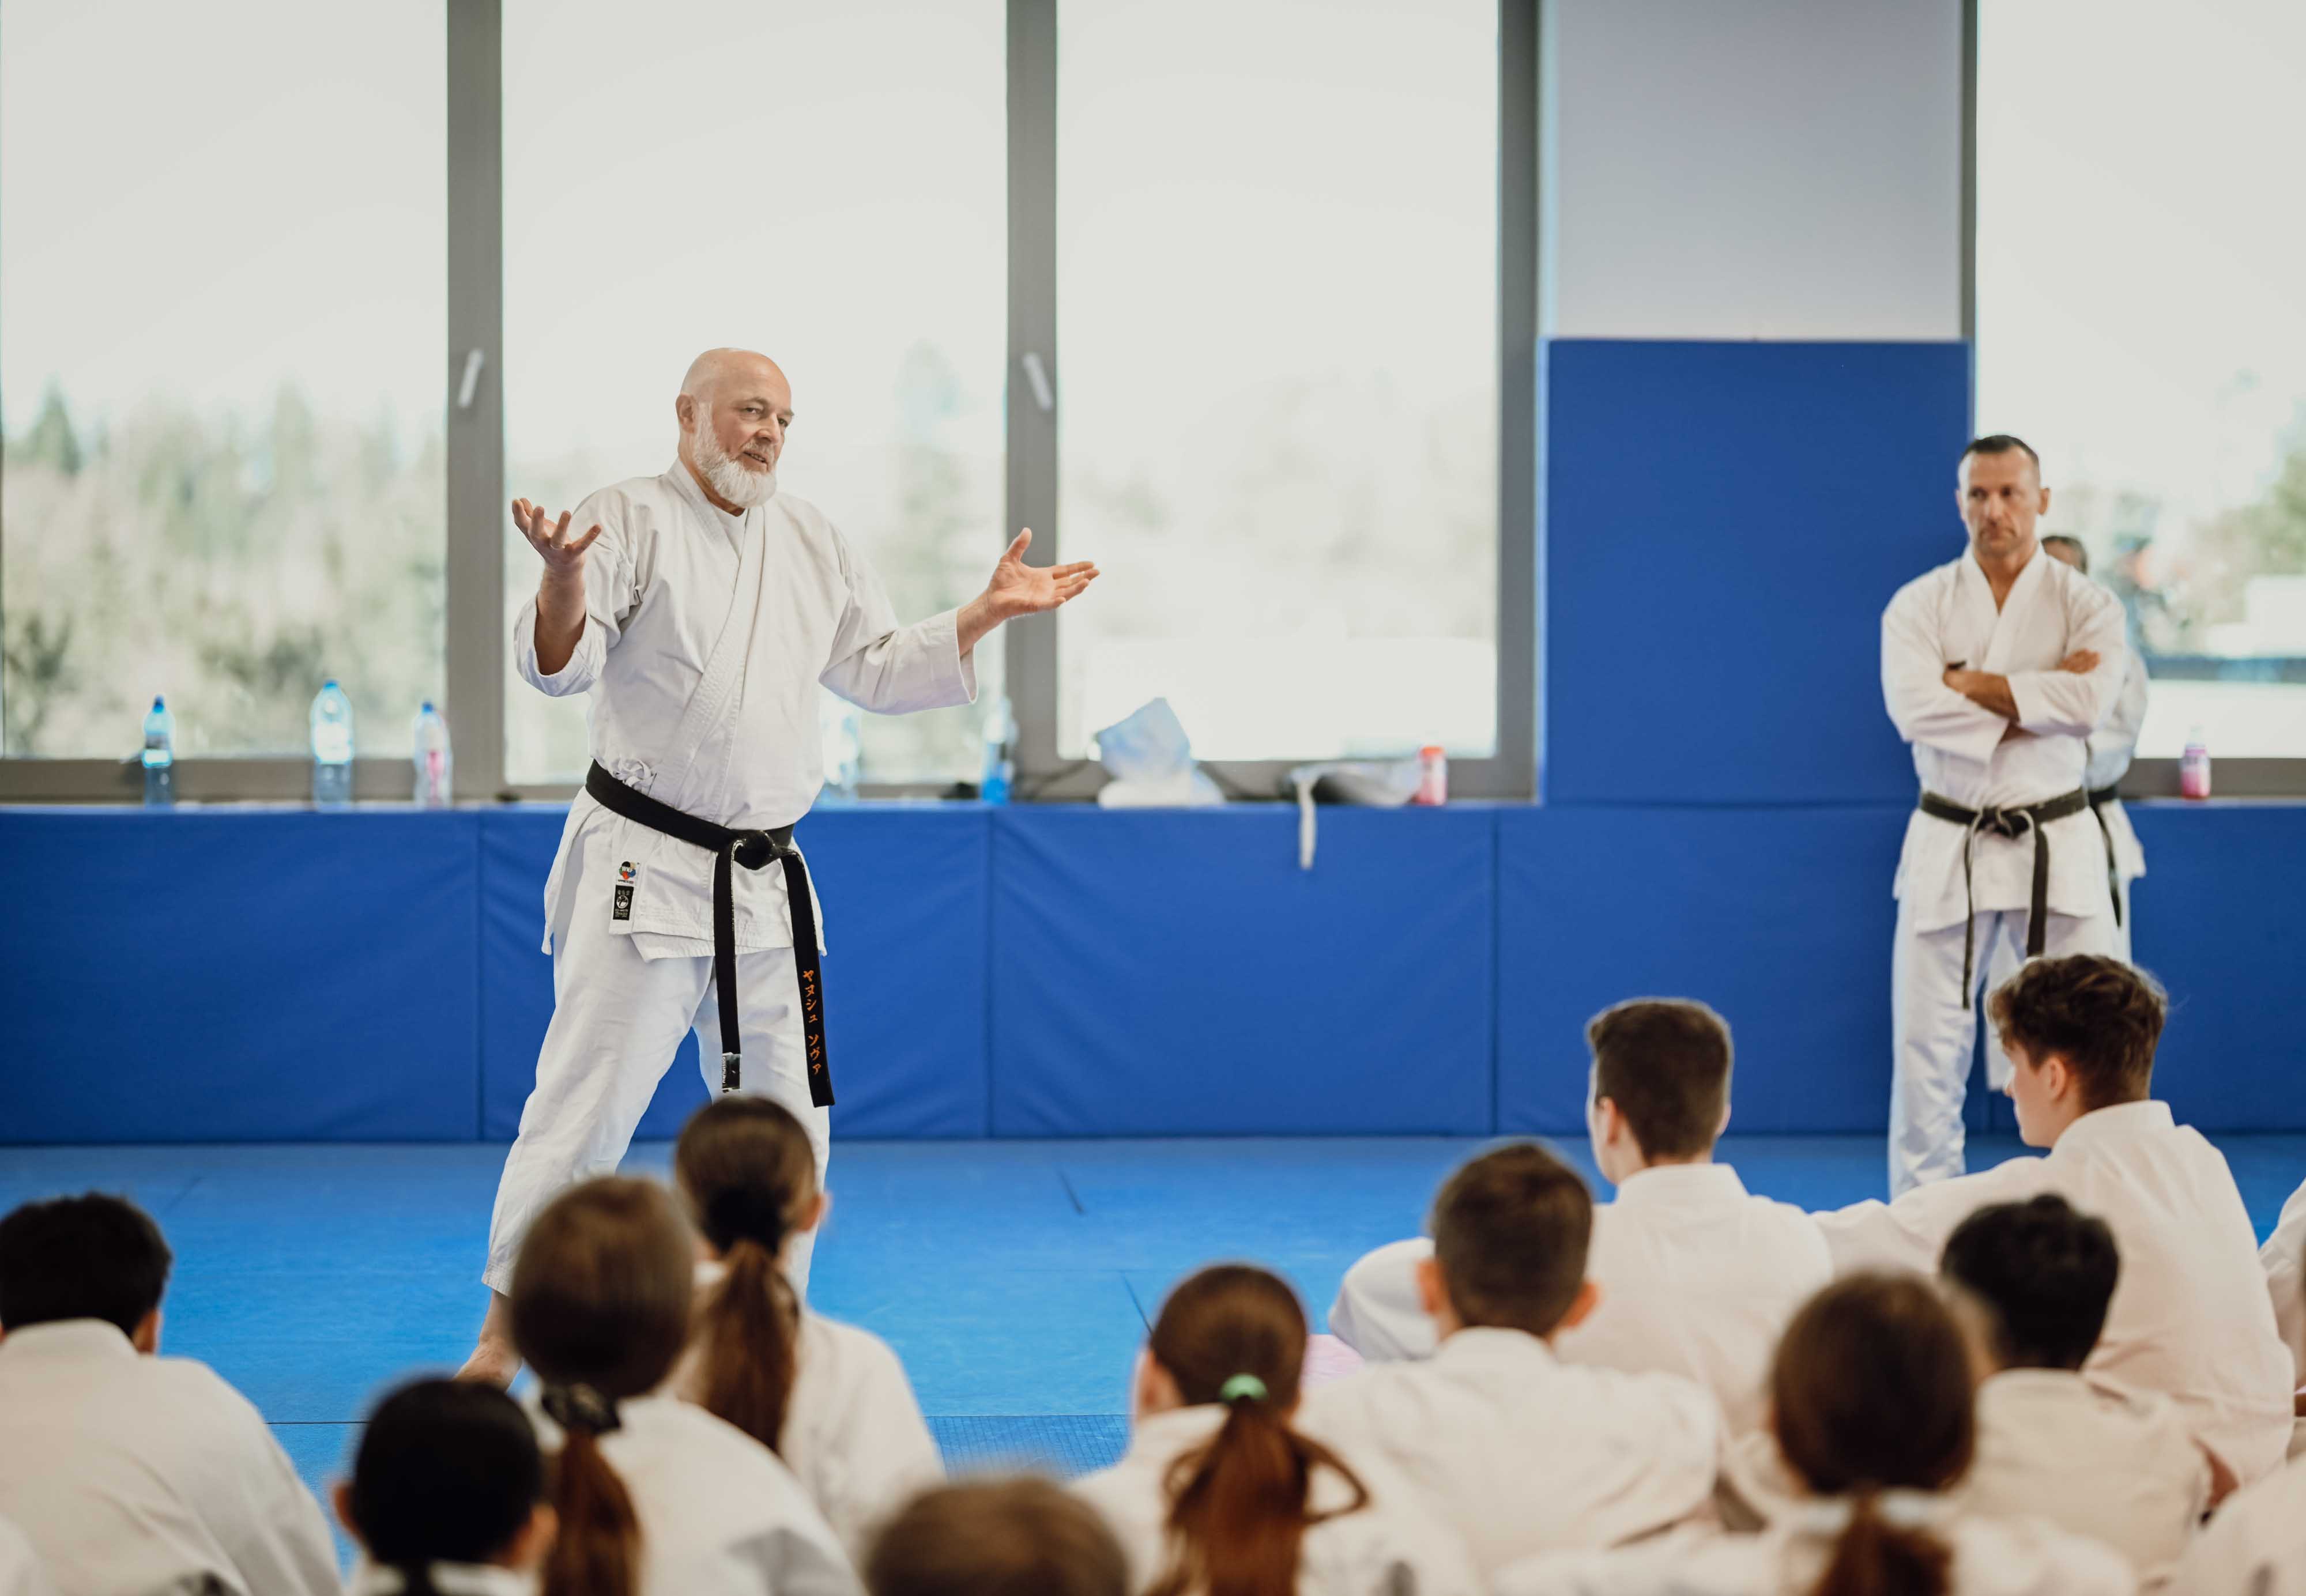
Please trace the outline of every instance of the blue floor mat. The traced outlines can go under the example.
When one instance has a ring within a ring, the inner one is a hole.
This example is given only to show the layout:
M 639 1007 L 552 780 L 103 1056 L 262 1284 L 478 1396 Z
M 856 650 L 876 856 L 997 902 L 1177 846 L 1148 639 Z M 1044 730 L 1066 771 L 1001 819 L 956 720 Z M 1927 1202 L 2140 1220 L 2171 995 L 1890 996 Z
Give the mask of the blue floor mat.
M 1111 1462 L 1122 1447 L 1131 1362 L 1164 1293 L 1183 1274 L 1219 1258 L 1258 1259 L 1294 1280 L 1319 1328 L 1345 1267 L 1369 1247 L 1416 1232 L 1439 1181 L 1482 1142 L 1459 1138 L 836 1144 L 831 1182 L 835 1203 L 816 1260 L 811 1298 L 825 1312 L 871 1327 L 898 1349 L 946 1456 L 958 1468 L 1027 1464 L 1068 1474 Z M 123 1191 L 155 1212 L 177 1254 L 165 1328 L 165 1350 L 205 1360 L 255 1402 L 316 1489 L 341 1474 L 358 1419 L 382 1389 L 418 1371 L 453 1370 L 467 1349 L 486 1301 L 477 1278 L 502 1147 L 331 1145 L 0 1148 L 0 1211 L 33 1197 L 91 1189 Z M 1880 1138 L 1729 1138 L 1721 1148 L 1753 1190 L 1815 1208 L 1883 1194 L 1884 1154 Z M 2306 1136 L 2220 1138 L 2261 1235 L 2306 1171 Z M 1974 1167 L 2021 1150 L 2005 1139 L 1971 1142 Z M 668 1148 L 636 1147 L 628 1168 L 663 1170 Z M 1584 1148 L 1561 1143 L 1562 1152 L 1592 1174 Z

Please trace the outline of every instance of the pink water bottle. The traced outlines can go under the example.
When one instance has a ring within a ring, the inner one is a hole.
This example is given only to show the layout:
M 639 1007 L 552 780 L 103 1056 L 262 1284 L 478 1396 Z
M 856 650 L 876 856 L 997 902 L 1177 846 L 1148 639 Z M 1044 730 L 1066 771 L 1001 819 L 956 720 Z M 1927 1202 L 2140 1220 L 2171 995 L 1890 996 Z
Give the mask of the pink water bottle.
M 2180 789 L 2182 797 L 2187 799 L 2208 799 L 2211 793 L 2211 761 L 2200 730 L 2196 728 L 2183 748 L 2180 768 Z
M 1439 806 L 1446 803 L 1448 784 L 1446 751 L 1441 746 L 1426 746 L 1420 750 L 1421 780 L 1413 802 L 1422 805 Z

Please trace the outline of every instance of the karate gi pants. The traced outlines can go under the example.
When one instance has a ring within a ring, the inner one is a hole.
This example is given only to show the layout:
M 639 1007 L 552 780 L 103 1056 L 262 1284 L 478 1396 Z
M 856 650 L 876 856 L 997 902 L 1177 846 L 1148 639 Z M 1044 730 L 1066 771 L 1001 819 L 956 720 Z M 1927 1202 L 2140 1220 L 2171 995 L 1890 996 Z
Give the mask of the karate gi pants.
M 2011 1077 L 2011 1064 L 2001 1046 L 1998 1037 L 1990 1025 L 1986 1029 L 1985 1046 L 1988 1087 L 1994 1091 L 2004 1091 Z M 1999 947 L 1987 975 L 1985 990 L 1989 993 L 2010 978 L 2023 961 L 2022 938 L 2015 945 L 2005 943 Z M 2125 963 L 2133 963 L 2130 897 L 2132 882 L 2125 879 L 2119 883 L 2123 905 L 2120 925 L 2112 929 L 2114 945 L 2107 951 Z
M 1969 1006 L 1962 1003 L 1963 924 L 1922 932 L 1913 927 L 1909 909 L 1900 901 L 1893 939 L 1892 978 L 1893 1074 L 1888 1156 L 1890 1193 L 1893 1199 L 1917 1185 L 1965 1174 L 1962 1114 L 1989 971 L 2001 958 L 2011 971 L 2024 960 L 2029 915 L 2026 909 L 1977 912 Z M 2116 929 L 2109 909 L 2086 917 L 2049 914 L 2043 956 L 2114 952 Z
M 615 1171 L 686 1032 L 696 1030 L 706 1089 L 718 1093 L 722 1048 L 712 957 L 643 958 L 628 935 L 616 934 L 608 924 L 606 892 L 586 895 L 574 878 L 565 883 L 561 900 L 571 907 L 553 942 L 555 1008 L 495 1202 L 484 1282 L 508 1295 L 519 1245 L 535 1215 L 572 1182 Z M 829 1109 L 811 1105 L 793 955 L 790 948 L 739 953 L 743 1089 L 773 1098 L 792 1113 L 808 1134 L 822 1186 L 829 1161 Z M 805 1294 L 815 1233 L 793 1234 L 786 1243 L 787 1271 L 797 1291 Z

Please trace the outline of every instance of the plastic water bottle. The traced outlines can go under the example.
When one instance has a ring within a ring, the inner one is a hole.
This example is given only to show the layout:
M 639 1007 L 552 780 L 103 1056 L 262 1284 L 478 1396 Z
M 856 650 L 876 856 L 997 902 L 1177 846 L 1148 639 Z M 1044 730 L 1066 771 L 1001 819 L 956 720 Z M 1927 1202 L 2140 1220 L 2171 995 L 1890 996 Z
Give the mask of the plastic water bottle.
M 1413 803 L 1425 806 L 1446 805 L 1448 794 L 1448 769 L 1446 749 L 1439 745 L 1422 747 L 1419 754 L 1420 781 Z
M 312 702 L 310 716 L 311 741 L 313 759 L 312 799 L 317 807 L 342 807 L 351 804 L 354 749 L 353 712 L 349 700 L 335 679 L 328 679 Z
M 144 803 L 147 807 L 172 807 L 175 798 L 173 764 L 174 721 L 162 696 L 157 695 L 144 722 L 142 755 Z
M 1014 773 L 1012 749 L 1015 724 L 1008 697 L 1004 694 L 995 704 L 986 721 L 984 731 L 984 760 L 979 793 L 983 802 L 1003 805 L 1010 801 Z
M 824 797 L 840 805 L 857 801 L 861 776 L 861 715 L 857 707 L 827 692 L 820 696 L 819 723 L 821 760 L 825 774 Z
M 452 802 L 452 757 L 448 725 L 430 700 L 423 702 L 414 720 L 413 736 L 414 784 L 414 799 L 417 807 L 427 808 L 448 807 Z
M 2182 752 L 2180 768 L 2180 789 L 2182 797 L 2188 799 L 2208 799 L 2211 794 L 2211 762 L 2201 729 L 2198 727 L 2191 731 Z

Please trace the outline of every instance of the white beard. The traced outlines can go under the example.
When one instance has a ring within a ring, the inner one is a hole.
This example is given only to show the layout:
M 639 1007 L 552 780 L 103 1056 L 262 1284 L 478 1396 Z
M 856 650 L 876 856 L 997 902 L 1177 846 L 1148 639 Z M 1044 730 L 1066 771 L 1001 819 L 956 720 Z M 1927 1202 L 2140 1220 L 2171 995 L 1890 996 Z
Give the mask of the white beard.
M 777 491 L 775 470 L 759 471 L 722 449 L 707 419 L 699 425 L 694 435 L 692 448 L 696 467 L 710 487 L 724 499 L 748 510 L 768 501 Z

